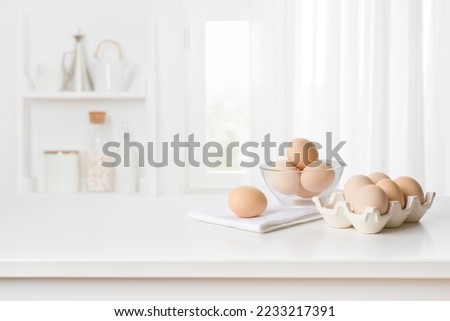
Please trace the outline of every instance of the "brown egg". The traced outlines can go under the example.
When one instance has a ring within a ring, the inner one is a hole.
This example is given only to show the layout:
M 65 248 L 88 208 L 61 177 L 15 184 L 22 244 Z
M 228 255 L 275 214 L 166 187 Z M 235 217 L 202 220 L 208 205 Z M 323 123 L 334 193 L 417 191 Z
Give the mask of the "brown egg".
M 267 178 L 270 183 L 270 186 L 278 192 L 284 195 L 290 195 L 296 193 L 300 186 L 300 172 L 294 165 L 289 162 L 285 160 L 277 160 L 272 170 L 268 170 L 267 174 Z
M 234 189 L 229 193 L 228 200 L 228 204 L 231 210 L 238 216 L 244 218 L 248 218 L 255 217 L 260 215 L 266 210 L 267 206 L 267 199 L 263 192 L 256 188 L 251 186 L 241 186 Z
M 313 162 L 318 159 L 318 151 L 315 145 L 310 141 L 306 139 L 302 138 L 295 138 L 292 142 L 292 146 L 287 148 L 287 156 L 288 160 L 301 170 L 303 170 L 305 166 Z
M 373 184 L 372 180 L 368 177 L 363 175 L 355 175 L 348 179 L 348 180 L 344 186 L 344 194 L 345 198 L 350 204 L 353 208 L 353 204 L 356 197 L 356 192 L 357 194 L 358 190 L 367 185 L 373 185 Z
M 360 189 L 356 194 L 354 202 L 354 206 L 353 208 L 354 212 L 359 214 L 363 213 L 364 209 L 368 207 L 374 207 L 378 208 L 381 214 L 385 214 L 388 209 L 388 198 L 386 194 L 381 187 L 374 185 L 366 185 Z
M 385 192 L 387 196 L 389 201 L 396 201 L 400 202 L 401 208 L 405 208 L 406 202 L 405 203 L 405 198 L 400 188 L 397 183 L 396 183 L 390 179 L 380 179 L 382 180 L 378 181 L 376 185 L 382 188 L 384 192 Z
M 383 179 L 390 179 L 390 177 L 385 174 L 381 172 L 374 172 L 367 176 L 374 182 L 372 183 L 377 184 L 377 182 Z
M 304 198 L 311 198 L 320 194 L 320 192 L 312 192 L 305 189 L 301 184 L 301 177 L 300 175 L 299 186 L 299 187 L 297 191 L 296 190 L 296 195 L 297 195 Z
M 400 188 L 402 192 L 406 199 L 409 196 L 418 196 L 421 204 L 425 202 L 424 194 L 422 188 L 418 182 L 414 179 L 411 177 L 406 176 L 403 176 L 396 178 L 395 181 Z
M 327 162 L 320 160 L 316 160 L 310 164 L 305 167 L 302 173 L 301 178 L 301 185 L 307 190 L 316 193 L 321 193 L 332 185 L 335 177 L 335 172 L 331 166 L 327 165 Z

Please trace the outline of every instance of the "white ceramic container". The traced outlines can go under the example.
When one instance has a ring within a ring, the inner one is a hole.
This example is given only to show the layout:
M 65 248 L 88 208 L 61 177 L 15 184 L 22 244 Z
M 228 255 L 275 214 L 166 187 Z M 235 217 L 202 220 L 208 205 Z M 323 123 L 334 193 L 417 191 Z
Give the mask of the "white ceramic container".
M 402 209 L 399 202 L 395 201 L 389 202 L 388 210 L 386 214 L 381 215 L 378 209 L 374 207 L 367 207 L 362 214 L 356 214 L 351 211 L 349 204 L 344 198 L 343 192 L 332 194 L 329 201 L 325 202 L 322 198 L 314 197 L 313 201 L 318 209 L 324 220 L 328 226 L 336 228 L 345 228 L 353 226 L 358 232 L 366 234 L 373 234 L 378 233 L 384 228 L 396 228 L 400 226 L 405 222 L 412 223 L 418 222 L 432 205 L 435 195 L 434 191 L 426 193 L 424 204 L 420 204 L 418 196 L 408 196 L 406 207 Z
M 74 193 L 79 191 L 79 151 L 68 151 L 56 150 L 54 151 L 44 151 L 45 181 L 45 191 L 49 193 Z

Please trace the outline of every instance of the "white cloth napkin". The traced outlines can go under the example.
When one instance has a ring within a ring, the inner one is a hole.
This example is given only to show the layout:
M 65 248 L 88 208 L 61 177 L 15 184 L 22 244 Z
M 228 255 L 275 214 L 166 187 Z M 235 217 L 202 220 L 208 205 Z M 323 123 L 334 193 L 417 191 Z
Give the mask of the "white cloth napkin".
M 243 230 L 259 233 L 265 233 L 290 226 L 315 220 L 322 218 L 314 205 L 300 208 L 292 208 L 284 206 L 280 204 L 275 205 L 271 204 L 265 212 L 261 216 L 253 218 L 239 218 L 225 205 L 213 208 L 193 210 L 186 214 L 191 218 L 201 221 L 230 227 Z

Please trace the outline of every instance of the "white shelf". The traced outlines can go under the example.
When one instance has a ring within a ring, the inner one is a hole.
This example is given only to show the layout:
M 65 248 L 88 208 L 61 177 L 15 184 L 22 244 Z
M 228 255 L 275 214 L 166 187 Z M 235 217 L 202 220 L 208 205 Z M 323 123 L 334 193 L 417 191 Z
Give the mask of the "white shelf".
M 59 92 L 54 92 L 50 93 L 42 92 L 29 92 L 22 95 L 23 100 L 40 101 L 52 101 L 71 100 L 75 101 L 88 100 L 145 100 L 146 98 L 145 94 L 138 93 L 134 92 L 66 92 L 63 91 Z
M 64 32 L 52 33 L 54 21 L 42 22 L 38 14 L 31 17 L 27 12 L 17 16 L 18 37 L 17 48 L 17 88 L 21 89 L 16 98 L 17 109 L 16 132 L 18 144 L 16 152 L 17 166 L 17 195 L 28 196 L 32 199 L 52 199 L 56 198 L 83 199 L 97 198 L 102 196 L 114 198 L 123 195 L 123 198 L 156 195 L 156 170 L 150 167 L 139 172 L 149 182 L 139 193 L 129 194 L 105 193 L 104 195 L 85 193 L 61 196 L 52 194 L 40 193 L 44 179 L 42 150 L 69 146 L 73 149 L 81 149 L 81 136 L 71 133 L 73 128 L 85 130 L 87 112 L 99 108 L 108 112 L 110 131 L 114 134 L 123 129 L 118 125 L 126 122 L 130 124 L 138 139 L 145 141 L 156 141 L 156 80 L 156 46 L 155 19 L 146 19 L 129 30 L 130 34 L 136 35 L 139 42 L 139 46 L 130 45 L 136 41 L 129 42 L 128 48 L 146 53 L 145 55 L 137 54 L 131 62 L 137 66 L 134 80 L 130 82 L 130 90 L 119 92 L 72 92 L 64 91 L 42 92 L 32 90 L 31 81 L 37 64 L 55 61 L 53 53 L 63 53 L 62 41 L 69 41 L 71 34 L 69 28 Z M 122 27 L 110 24 L 111 32 L 120 36 L 123 32 Z M 104 37 L 104 29 L 93 30 L 92 39 Z M 51 49 L 41 45 L 42 39 L 51 45 Z M 71 124 L 65 127 L 62 122 Z M 31 33 L 37 26 L 38 31 Z M 92 55 L 92 48 L 87 48 Z M 96 22 L 92 20 L 94 27 Z M 60 134 L 54 135 L 54 131 Z
M 148 197 L 148 195 L 144 193 L 138 192 L 127 193 L 123 192 L 87 192 L 65 193 L 58 193 L 36 192 L 28 192 L 26 193 L 20 194 L 20 197 L 29 198 L 42 198 L 61 199 L 84 198 L 114 198 L 121 197 L 125 198 L 136 197 Z

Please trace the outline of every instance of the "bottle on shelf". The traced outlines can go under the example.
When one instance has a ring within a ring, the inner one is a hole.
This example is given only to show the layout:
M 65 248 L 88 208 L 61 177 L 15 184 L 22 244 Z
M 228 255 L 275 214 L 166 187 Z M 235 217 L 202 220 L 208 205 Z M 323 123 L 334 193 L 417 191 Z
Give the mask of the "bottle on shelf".
M 65 75 L 66 80 L 64 86 L 64 90 L 69 91 L 81 92 L 84 91 L 92 91 L 93 89 L 92 81 L 90 76 L 85 57 L 83 42 L 84 36 L 80 29 L 77 35 L 73 35 L 75 42 L 75 47 L 73 51 L 68 52 L 64 53 L 63 58 L 62 65 L 63 71 Z M 66 62 L 68 56 L 72 56 L 72 61 L 70 67 L 67 67 Z
M 103 161 L 111 161 L 111 159 L 105 155 L 103 153 L 102 149 L 104 144 L 109 141 L 109 137 L 105 122 L 106 120 L 106 112 L 89 112 L 90 122 L 90 126 L 88 136 L 87 150 L 85 156 L 85 172 L 86 188 L 88 192 L 110 192 L 114 190 L 114 168 L 102 166 Z

